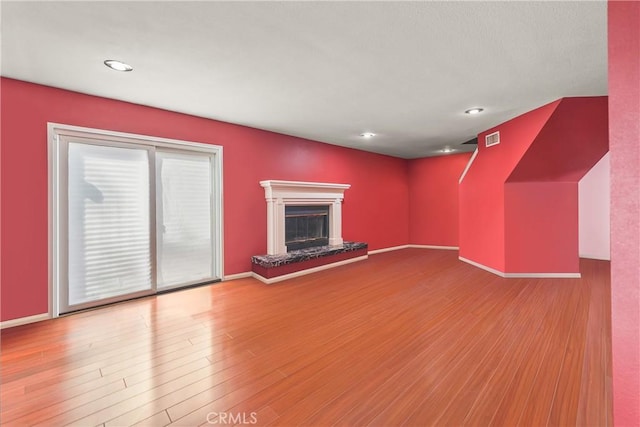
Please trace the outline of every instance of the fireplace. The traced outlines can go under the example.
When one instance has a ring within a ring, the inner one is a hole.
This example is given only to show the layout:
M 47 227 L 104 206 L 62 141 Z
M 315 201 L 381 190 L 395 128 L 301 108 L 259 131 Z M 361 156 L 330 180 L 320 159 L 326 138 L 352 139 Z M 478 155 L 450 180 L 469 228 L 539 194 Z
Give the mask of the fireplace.
M 251 256 L 252 275 L 265 283 L 273 283 L 368 258 L 368 243 L 343 241 L 342 232 L 342 207 L 345 191 L 350 188 L 348 184 L 271 180 L 259 181 L 265 192 L 267 228 L 267 254 Z
M 343 244 L 342 230 L 342 204 L 345 189 L 351 188 L 349 184 L 345 184 L 268 180 L 259 183 L 264 188 L 267 205 L 267 255 L 274 255 L 286 254 L 290 251 L 304 247 L 328 245 L 333 246 L 339 246 Z M 287 222 L 296 226 L 287 231 Z M 301 218 L 305 216 L 309 218 L 299 220 L 293 218 Z M 296 247 L 298 243 L 310 246 L 300 246 Z M 305 243 L 297 242 L 304 239 Z M 291 215 L 287 220 L 287 213 Z
M 329 245 L 329 206 L 299 206 L 291 205 L 285 207 L 285 244 L 287 248 L 287 252 L 313 247 Z

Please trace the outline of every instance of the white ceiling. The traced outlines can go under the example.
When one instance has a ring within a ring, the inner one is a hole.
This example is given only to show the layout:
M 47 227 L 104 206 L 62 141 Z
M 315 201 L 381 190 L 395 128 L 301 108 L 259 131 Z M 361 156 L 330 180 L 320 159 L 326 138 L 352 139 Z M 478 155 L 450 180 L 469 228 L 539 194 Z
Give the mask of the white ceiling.
M 254 127 L 324 142 L 407 158 L 435 155 L 446 146 L 462 150 L 473 150 L 475 146 L 459 145 L 484 130 L 562 96 L 607 95 L 606 2 L 235 2 L 57 2 L 1 2 L 1 71 L 3 76 Z M 121 59 L 135 67 L 131 73 L 114 72 L 103 65 L 105 59 Z M 486 111 L 478 116 L 464 115 L 464 110 L 479 105 Z M 358 135 L 367 130 L 378 135 L 366 141 Z

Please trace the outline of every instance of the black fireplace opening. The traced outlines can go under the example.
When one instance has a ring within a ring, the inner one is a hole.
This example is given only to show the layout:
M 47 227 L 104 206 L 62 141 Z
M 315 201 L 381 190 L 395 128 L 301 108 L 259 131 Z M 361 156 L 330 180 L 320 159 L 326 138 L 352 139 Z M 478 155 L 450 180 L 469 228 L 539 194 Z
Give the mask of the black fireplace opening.
M 329 239 L 329 206 L 285 206 L 285 244 L 288 252 L 313 247 L 328 245 Z

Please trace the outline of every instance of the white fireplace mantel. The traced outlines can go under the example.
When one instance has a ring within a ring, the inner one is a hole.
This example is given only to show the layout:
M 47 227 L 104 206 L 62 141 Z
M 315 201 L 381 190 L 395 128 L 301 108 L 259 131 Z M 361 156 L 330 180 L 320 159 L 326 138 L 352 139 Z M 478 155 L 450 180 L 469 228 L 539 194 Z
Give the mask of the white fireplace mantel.
M 274 180 L 259 181 L 261 186 L 265 189 L 265 197 L 267 204 L 267 254 L 272 255 L 285 254 L 287 251 L 285 243 L 285 205 L 308 205 L 329 206 L 329 245 L 343 245 L 342 230 L 342 202 L 345 190 L 351 187 L 348 184 L 323 183 Z

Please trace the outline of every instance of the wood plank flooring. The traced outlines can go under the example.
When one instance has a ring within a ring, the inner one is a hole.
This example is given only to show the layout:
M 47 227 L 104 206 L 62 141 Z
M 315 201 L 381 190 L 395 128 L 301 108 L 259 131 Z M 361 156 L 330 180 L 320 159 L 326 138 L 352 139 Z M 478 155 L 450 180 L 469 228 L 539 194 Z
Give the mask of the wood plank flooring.
M 130 425 L 163 426 L 246 425 L 277 426 L 310 425 L 384 425 L 449 426 L 468 425 L 529 426 L 611 425 L 610 296 L 610 262 L 581 259 L 582 279 L 504 279 L 458 261 L 456 251 L 407 249 L 370 256 L 369 260 L 267 286 L 253 279 L 244 279 L 137 300 L 52 320 L 1 331 L 0 420 L 3 426 L 126 426 Z

